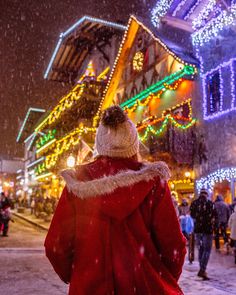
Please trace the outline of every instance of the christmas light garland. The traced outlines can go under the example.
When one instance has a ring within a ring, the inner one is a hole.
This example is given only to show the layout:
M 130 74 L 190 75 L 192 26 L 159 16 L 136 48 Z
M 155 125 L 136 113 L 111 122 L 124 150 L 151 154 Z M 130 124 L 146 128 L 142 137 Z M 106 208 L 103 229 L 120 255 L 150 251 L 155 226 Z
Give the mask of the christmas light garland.
M 179 180 L 171 180 L 169 181 L 170 185 L 172 182 L 174 185 L 177 184 L 192 184 L 193 185 L 194 184 L 191 179 L 181 179 Z
M 232 5 L 227 11 L 223 11 L 215 18 L 214 18 L 208 22 L 205 26 L 192 34 L 192 41 L 193 45 L 198 46 L 202 46 L 213 38 L 218 36 L 220 31 L 221 31 L 226 27 L 230 25 L 235 23 L 236 19 L 236 4 L 232 4 Z
M 50 146 L 55 142 L 56 142 L 56 139 L 55 138 L 51 140 L 44 145 L 40 148 L 36 150 L 36 154 L 39 154 L 40 153 Z
M 161 118 L 156 116 L 150 116 L 141 121 L 136 124 L 136 126 L 138 130 L 139 131 L 149 125 L 149 124 L 152 125 L 160 121 L 164 120 L 164 119 L 169 113 L 175 109 L 185 105 L 188 105 L 189 111 L 188 118 L 181 116 L 176 116 L 172 115 L 173 118 L 178 119 L 183 121 L 187 121 L 192 120 L 192 112 L 191 99 L 190 99 L 183 101 L 183 102 L 176 105 L 163 111 L 162 113 L 162 117 Z
M 169 85 L 177 81 L 186 75 L 193 75 L 195 72 L 194 68 L 190 66 L 184 66 L 184 68 L 170 75 L 165 77 L 165 78 L 150 86 L 133 97 L 129 99 L 120 105 L 122 108 L 126 109 L 131 107 L 136 104 L 137 107 L 138 102 L 136 101 L 142 101 L 142 100 L 147 98 L 152 94 L 157 92 L 161 90 L 163 91 L 165 90 L 167 85 L 169 84 Z
M 151 126 L 159 122 L 160 122 L 164 121 L 167 115 L 160 118 L 161 117 L 152 116 L 147 118 L 141 122 L 137 123 L 136 125 L 137 129 L 139 132 L 143 129 L 147 127 Z M 173 119 L 187 122 L 191 122 L 192 120 L 192 118 L 188 118 L 181 116 L 176 116 L 168 114 L 169 115 L 173 118 Z
M 180 78 L 181 79 L 177 80 L 173 86 L 171 85 L 166 84 L 168 83 L 163 83 L 163 88 L 155 94 L 151 93 L 147 98 L 142 101 L 141 102 L 138 98 L 135 103 L 131 108 L 127 106 L 123 108 L 125 112 L 129 114 L 133 112 L 137 109 L 138 106 L 145 106 L 149 104 L 149 102 L 153 100 L 154 99 L 156 100 L 161 98 L 161 95 L 167 90 L 176 90 L 182 81 L 184 79 Z
M 42 157 L 30 163 L 26 166 L 27 168 L 28 169 L 33 166 L 41 162 L 46 158 L 44 157 Z
M 44 145 L 50 141 L 55 138 L 56 130 L 57 129 L 52 129 L 54 130 L 49 130 L 47 134 L 45 134 L 38 139 L 36 143 L 36 148 L 39 149 L 44 146 Z
M 36 132 L 43 129 L 46 125 L 50 125 L 56 121 L 66 109 L 68 109 L 72 107 L 74 103 L 80 99 L 84 91 L 85 85 L 86 84 L 78 84 L 65 96 L 63 97 L 57 105 L 50 113 L 35 129 Z
M 174 117 L 169 114 L 165 116 L 167 117 L 160 119 L 163 121 L 162 125 L 159 129 L 155 129 L 150 125 L 148 125 L 143 136 L 139 135 L 139 139 L 142 141 L 146 141 L 148 138 L 149 133 L 151 133 L 155 135 L 156 136 L 158 136 L 163 132 L 167 125 L 169 121 L 176 127 L 183 130 L 187 129 L 194 125 L 196 123 L 196 119 L 191 119 L 191 121 L 187 124 L 186 125 L 178 123 Z
M 105 97 L 109 88 L 115 72 L 115 70 L 120 59 L 120 56 L 125 44 L 127 37 L 132 21 L 134 21 L 144 30 L 149 34 L 150 34 L 151 38 L 164 48 L 167 52 L 169 54 L 177 61 L 182 64 L 191 66 L 194 70 L 194 74 L 198 73 L 197 72 L 197 69 L 195 65 L 185 62 L 174 53 L 158 38 L 154 35 L 152 31 L 151 31 L 139 21 L 132 15 L 129 20 L 127 26 L 127 28 L 123 36 L 123 38 L 120 46 L 112 69 L 110 75 L 108 79 L 108 82 L 105 89 L 97 112 L 95 117 L 94 118 L 94 126 L 97 126 L 97 122 L 98 122 L 101 111 Z
M 162 112 L 162 117 L 166 116 L 167 112 L 171 112 L 176 109 L 182 106 L 187 105 L 188 105 L 189 112 L 188 117 L 190 120 L 192 117 L 192 104 L 191 106 L 192 99 L 190 98 L 172 107 L 167 109 Z
M 53 53 L 47 68 L 45 73 L 44 75 L 44 79 L 46 79 L 52 67 L 52 65 L 58 52 L 64 38 L 70 33 L 83 22 L 87 20 L 92 22 L 96 22 L 103 25 L 111 27 L 117 29 L 122 30 L 126 30 L 127 27 L 123 25 L 116 23 L 97 18 L 92 17 L 88 16 L 84 16 L 81 18 L 65 32 L 60 34 L 59 36 L 59 40 Z
M 220 116 L 236 110 L 235 99 L 235 74 L 234 63 L 236 63 L 236 58 L 233 58 L 229 60 L 229 61 L 221 63 L 219 66 L 203 74 L 202 73 L 203 97 L 203 116 L 205 120 L 209 120 L 214 119 Z M 212 101 L 210 99 L 210 103 L 208 100 L 208 97 L 206 89 L 207 89 L 207 81 L 208 77 L 212 75 L 213 73 L 219 71 L 220 79 L 220 85 L 219 87 L 221 100 L 220 98 L 220 111 L 214 112 L 216 113 L 210 114 L 208 112 L 208 104 L 209 102 L 211 106 Z M 223 68 L 228 67 L 229 67 L 230 71 L 231 79 L 231 99 L 232 97 L 231 103 L 231 107 L 225 110 L 223 110 L 223 99 L 224 95 L 223 88 L 223 81 L 221 72 Z
M 196 187 L 199 193 L 202 188 L 205 188 L 212 192 L 214 188 L 215 184 L 223 181 L 226 180 L 230 182 L 231 180 L 236 178 L 236 168 L 223 168 L 219 169 L 205 177 L 199 178 L 201 179 L 196 180 Z
M 55 166 L 59 156 L 70 149 L 71 146 L 75 146 L 76 145 L 80 142 L 81 138 L 82 135 L 89 132 L 94 133 L 96 132 L 96 128 L 92 127 L 79 127 L 81 128 L 77 128 L 70 133 L 64 137 L 56 141 L 54 144 L 55 147 L 51 154 L 47 155 L 45 158 L 45 163 L 40 164 L 39 167 L 45 167 L 45 169 L 49 169 Z M 40 168 L 36 167 L 36 172 L 38 168 L 39 169 Z
M 46 173 L 35 177 L 35 178 L 33 179 L 38 180 L 49 177 L 50 176 L 52 176 L 52 173 L 50 172 Z
M 175 9 L 172 14 L 173 17 L 175 17 L 177 13 L 178 12 L 179 12 L 186 3 L 188 0 L 184 0 L 180 1 L 180 2 Z
M 199 29 L 202 26 L 203 22 L 207 20 L 208 16 L 212 13 L 213 9 L 214 8 L 216 4 L 216 0 L 210 0 L 206 3 L 208 4 L 204 6 L 203 7 L 198 16 L 193 20 L 192 25 L 194 30 L 195 30 Z
M 160 21 L 163 16 L 165 16 L 165 15 L 168 11 L 173 2 L 173 0 L 159 0 L 156 4 L 156 6 L 152 9 L 151 14 L 151 20 L 154 26 L 157 27 L 160 25 Z
M 188 20 L 188 19 L 190 16 L 199 5 L 202 1 L 203 0 L 197 0 L 194 5 L 190 8 L 189 12 L 185 15 L 184 19 L 185 21 Z
M 16 142 L 19 142 L 21 136 L 24 129 L 26 123 L 31 112 L 35 112 L 44 113 L 45 111 L 44 109 L 34 108 L 30 107 L 27 112 L 26 116 L 22 124 L 16 140 Z
M 194 186 L 194 182 L 190 179 L 181 179 L 179 180 L 172 180 L 168 181 L 168 182 L 171 188 L 172 185 L 176 186 L 174 185 L 183 184 L 188 184 L 190 186 Z

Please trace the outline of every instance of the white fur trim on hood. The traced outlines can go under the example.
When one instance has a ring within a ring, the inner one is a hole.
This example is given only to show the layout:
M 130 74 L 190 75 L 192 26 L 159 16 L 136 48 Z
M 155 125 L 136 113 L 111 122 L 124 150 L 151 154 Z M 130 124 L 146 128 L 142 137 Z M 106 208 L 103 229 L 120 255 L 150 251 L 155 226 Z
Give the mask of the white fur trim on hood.
M 76 171 L 72 169 L 65 170 L 60 173 L 65 180 L 68 190 L 78 197 L 82 199 L 95 197 L 101 195 L 105 195 L 113 193 L 117 189 L 121 187 L 126 187 L 131 186 L 139 182 L 144 181 L 148 182 L 158 176 L 163 180 L 168 180 L 170 177 L 170 171 L 166 163 L 159 161 L 161 162 L 146 163 L 142 166 L 140 170 L 129 170 L 121 171 L 115 175 L 111 175 L 87 181 L 79 181 L 76 176 Z

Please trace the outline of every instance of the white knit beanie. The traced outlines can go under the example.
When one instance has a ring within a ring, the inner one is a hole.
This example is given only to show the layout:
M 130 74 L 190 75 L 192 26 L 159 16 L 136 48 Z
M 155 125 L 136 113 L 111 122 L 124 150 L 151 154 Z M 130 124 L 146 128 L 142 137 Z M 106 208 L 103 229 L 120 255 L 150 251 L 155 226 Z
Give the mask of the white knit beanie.
M 115 157 L 128 158 L 133 156 L 139 152 L 139 145 L 138 134 L 135 126 L 133 123 L 119 106 L 112 106 L 104 111 L 98 128 L 96 133 L 95 146 L 95 152 L 96 156 L 102 155 L 104 156 Z

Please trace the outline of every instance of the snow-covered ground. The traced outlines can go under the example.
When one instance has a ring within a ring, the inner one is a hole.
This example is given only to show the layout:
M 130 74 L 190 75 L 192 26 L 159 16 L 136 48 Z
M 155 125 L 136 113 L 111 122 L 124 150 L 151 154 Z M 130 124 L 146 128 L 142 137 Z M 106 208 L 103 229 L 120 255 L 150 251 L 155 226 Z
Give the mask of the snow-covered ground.
M 56 276 L 44 254 L 43 243 L 45 235 L 45 231 L 40 231 L 35 229 L 27 224 L 16 219 L 15 223 L 10 225 L 11 229 L 8 238 L 0 237 L 0 295 L 7 295 L 11 294 L 18 295 L 60 295 L 67 294 L 68 287 Z M 183 272 L 180 279 L 180 283 L 185 295 L 219 295 L 236 294 L 236 266 L 234 263 L 232 255 L 228 255 L 224 252 L 217 254 L 213 248 L 208 270 L 211 281 L 204 281 L 197 277 L 198 265 L 196 261 L 190 266 L 186 260 Z M 194 254 L 197 258 L 197 253 Z
M 185 295 L 191 295 L 204 294 L 219 295 L 236 294 L 236 266 L 234 263 L 233 255 L 227 255 L 224 250 L 220 253 L 216 253 L 214 248 L 212 250 L 211 257 L 208 266 L 207 272 L 210 278 L 210 281 L 204 281 L 200 278 L 196 276 L 199 269 L 197 261 L 196 261 L 190 266 L 187 261 L 184 266 L 184 270 L 181 276 L 180 280 L 180 284 Z M 197 257 L 197 252 L 195 256 Z

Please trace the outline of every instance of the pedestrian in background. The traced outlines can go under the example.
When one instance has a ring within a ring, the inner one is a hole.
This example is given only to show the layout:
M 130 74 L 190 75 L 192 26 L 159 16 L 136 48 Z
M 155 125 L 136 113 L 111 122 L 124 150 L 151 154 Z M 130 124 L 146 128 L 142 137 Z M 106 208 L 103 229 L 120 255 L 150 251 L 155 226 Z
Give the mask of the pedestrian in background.
M 6 196 L 3 191 L 1 194 L 1 207 L 0 205 L 1 215 L 0 213 L 1 217 L 2 231 L 2 236 L 6 237 L 8 236 L 9 222 L 11 218 L 11 214 L 10 210 L 11 204 L 7 196 Z
M 236 206 L 236 196 L 233 200 L 232 205 L 231 203 L 230 208 L 231 214 L 234 213 L 234 210 Z
M 123 295 L 140 294 L 183 294 L 177 282 L 181 273 L 186 251 L 185 246 L 185 240 L 181 232 L 178 220 L 166 180 L 169 175 L 168 168 L 164 162 L 150 163 L 142 163 L 137 161 L 137 156 L 139 149 L 138 134 L 135 126 L 119 106 L 113 106 L 105 111 L 97 130 L 95 144 L 96 152 L 96 159 L 91 163 L 79 166 L 76 170 L 70 170 L 63 173 L 66 185 L 58 204 L 48 233 L 45 242 L 46 253 L 55 270 L 63 281 L 70 284 L 69 295 L 76 295 L 94 294 L 98 295 L 111 294 Z
M 219 250 L 220 248 L 220 236 L 221 234 L 224 240 L 224 244 L 227 244 L 228 242 L 227 227 L 230 214 L 230 210 L 229 206 L 225 203 L 223 198 L 221 195 L 217 195 L 216 199 L 214 203 L 215 208 L 217 215 L 217 220 L 215 223 L 214 229 L 215 235 L 215 244 L 216 250 Z
M 35 199 L 33 196 L 30 204 L 31 211 L 31 215 L 34 214 L 35 214 L 35 206 L 36 204 Z
M 185 215 L 189 214 L 190 210 L 189 205 L 186 199 L 184 198 L 178 208 L 179 212 L 179 216 L 187 216 Z
M 197 243 L 198 249 L 198 256 L 200 269 L 197 275 L 205 280 L 209 280 L 206 270 L 211 251 L 212 246 L 213 234 L 213 224 L 216 218 L 216 212 L 214 208 L 214 205 L 212 201 L 208 200 L 208 193 L 206 189 L 201 189 L 199 197 L 193 201 L 190 207 L 190 214 L 194 221 L 194 231 Z
M 228 225 L 230 229 L 230 237 L 231 241 L 230 246 L 234 248 L 234 255 L 235 265 L 236 263 L 236 205 L 234 208 L 234 213 L 232 214 L 231 215 L 228 222 Z

